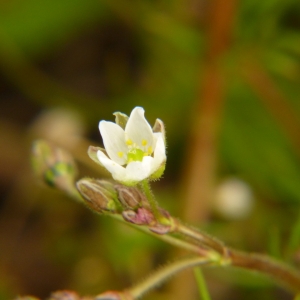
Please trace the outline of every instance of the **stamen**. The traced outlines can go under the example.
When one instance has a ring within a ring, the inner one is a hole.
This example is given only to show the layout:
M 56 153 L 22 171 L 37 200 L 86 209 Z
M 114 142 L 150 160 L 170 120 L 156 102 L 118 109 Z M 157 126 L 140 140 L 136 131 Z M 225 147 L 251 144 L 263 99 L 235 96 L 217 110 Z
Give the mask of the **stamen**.
M 143 139 L 142 142 L 142 146 L 146 146 L 147 144 L 147 140 Z
M 132 140 L 130 139 L 129 138 L 126 142 L 127 145 L 129 146 L 133 144 Z
M 148 147 L 148 154 L 151 155 L 153 151 L 153 149 L 150 145 L 150 147 Z
M 119 152 L 117 153 L 120 158 L 122 158 L 124 154 L 123 152 Z

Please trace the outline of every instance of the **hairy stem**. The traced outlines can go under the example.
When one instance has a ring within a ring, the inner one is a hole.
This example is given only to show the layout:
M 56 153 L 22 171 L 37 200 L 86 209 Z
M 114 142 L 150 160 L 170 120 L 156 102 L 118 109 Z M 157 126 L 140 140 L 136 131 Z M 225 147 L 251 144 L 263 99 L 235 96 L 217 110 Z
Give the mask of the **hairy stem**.
M 197 259 L 180 261 L 168 266 L 164 269 L 160 270 L 154 277 L 146 280 L 140 285 L 133 289 L 133 293 L 142 294 L 153 286 L 165 280 L 171 275 L 176 273 L 183 269 L 196 265 L 192 262 L 214 262 L 215 265 L 224 266 L 232 266 L 262 273 L 272 278 L 288 290 L 295 292 L 300 292 L 300 272 L 283 263 L 263 255 L 241 252 L 227 247 L 220 241 L 208 235 L 197 230 L 182 224 L 181 222 L 171 217 L 174 224 L 173 232 L 181 234 L 194 242 L 184 241 L 178 237 L 167 234 L 157 234 L 152 232 L 145 226 L 136 225 L 126 222 L 119 214 L 107 214 L 138 229 L 154 236 L 172 245 L 192 252 L 197 254 Z M 160 215 L 159 210 L 153 197 L 146 195 L 150 201 L 154 201 L 154 207 Z M 151 193 L 149 184 L 145 182 L 146 192 Z
M 184 234 L 184 235 L 193 239 L 199 243 L 199 245 L 206 246 L 216 252 L 221 256 L 220 263 L 222 265 L 229 265 L 259 272 L 268 276 L 274 279 L 289 290 L 296 292 L 300 292 L 300 273 L 283 263 L 264 255 L 241 252 L 227 247 L 221 242 L 216 239 L 209 236 L 208 235 L 197 230 L 186 226 L 178 222 L 177 227 L 177 232 Z
M 295 292 L 300 292 L 300 273 L 283 263 L 264 255 L 242 252 L 227 247 L 221 242 L 203 233 L 179 223 L 177 228 L 177 232 L 189 237 L 200 243 L 198 246 L 169 235 L 159 235 L 149 231 L 146 227 L 130 224 L 135 228 L 152 235 L 172 245 L 198 254 L 201 258 L 210 256 L 219 256 L 218 265 L 224 265 L 237 267 L 258 272 L 268 276 L 272 278 L 289 290 Z
M 151 276 L 144 280 L 140 283 L 128 290 L 126 290 L 126 293 L 131 295 L 132 299 L 138 299 L 150 290 L 165 281 L 170 277 L 183 270 L 191 267 L 210 264 L 214 262 L 212 258 L 206 257 L 195 257 L 191 258 L 179 260 L 162 268 L 158 270 Z
M 298 272 L 287 265 L 264 255 L 248 253 L 241 252 L 233 249 L 229 249 L 228 252 L 230 261 L 232 266 L 238 267 L 249 270 L 257 271 L 264 274 L 267 274 L 289 290 L 295 292 L 300 292 L 300 276 L 299 272 Z
M 141 186 L 145 195 L 146 196 L 148 200 L 155 218 L 155 219 L 161 223 L 165 223 L 163 222 L 167 219 L 159 212 L 159 208 L 154 196 L 151 190 L 149 182 L 146 178 L 145 180 L 141 181 Z
M 174 246 L 194 253 L 202 256 L 206 255 L 207 251 L 202 248 L 198 246 L 182 240 L 178 238 L 174 237 L 170 235 L 163 235 L 157 234 L 149 230 L 147 227 L 133 224 L 125 221 L 124 220 L 120 215 L 112 214 L 114 215 L 108 215 L 134 228 L 151 235 L 169 244 Z
M 225 249 L 223 243 L 220 241 L 216 239 L 211 237 L 205 233 L 201 232 L 198 230 L 187 226 L 183 224 L 179 221 L 177 221 L 176 226 L 174 230 L 174 232 L 176 232 L 190 238 L 195 241 L 199 245 L 210 248 L 221 254 L 223 254 Z

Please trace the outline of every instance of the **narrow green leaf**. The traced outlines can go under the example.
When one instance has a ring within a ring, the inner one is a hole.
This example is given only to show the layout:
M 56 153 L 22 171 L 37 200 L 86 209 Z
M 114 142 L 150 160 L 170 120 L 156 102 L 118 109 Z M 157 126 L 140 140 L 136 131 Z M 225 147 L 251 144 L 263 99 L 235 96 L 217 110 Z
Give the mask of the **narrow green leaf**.
M 289 240 L 288 245 L 288 254 L 291 255 L 292 255 L 295 250 L 299 247 L 300 243 L 300 216 L 299 216 L 295 223 L 294 227 L 292 229 Z M 300 300 L 300 297 L 299 298 Z
M 201 297 L 201 300 L 211 300 L 211 298 L 208 290 L 206 284 L 205 280 L 203 276 L 201 268 L 197 267 L 199 268 L 194 268 L 194 274 L 197 282 L 199 293 Z

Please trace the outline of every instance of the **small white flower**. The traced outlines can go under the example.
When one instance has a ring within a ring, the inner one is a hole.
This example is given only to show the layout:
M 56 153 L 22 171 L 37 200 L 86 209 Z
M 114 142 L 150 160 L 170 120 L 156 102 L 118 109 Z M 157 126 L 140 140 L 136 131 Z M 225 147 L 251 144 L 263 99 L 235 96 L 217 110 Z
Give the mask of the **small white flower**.
M 144 115 L 144 109 L 141 107 L 134 107 L 129 118 L 125 115 L 121 113 L 115 113 L 116 119 L 116 123 L 105 121 L 100 121 L 99 125 L 99 129 L 102 136 L 105 149 L 90 147 L 88 153 L 92 159 L 107 169 L 115 180 L 127 185 L 133 185 L 147 178 L 152 179 L 156 179 L 160 177 L 164 171 L 166 159 L 165 144 L 164 127 L 162 122 L 158 118 L 152 130 Z

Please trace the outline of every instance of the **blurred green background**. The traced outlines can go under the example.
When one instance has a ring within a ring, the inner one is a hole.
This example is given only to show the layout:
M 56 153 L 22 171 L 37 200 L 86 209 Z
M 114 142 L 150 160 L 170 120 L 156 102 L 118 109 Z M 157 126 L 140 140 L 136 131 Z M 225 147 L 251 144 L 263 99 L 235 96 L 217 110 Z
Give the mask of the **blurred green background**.
M 167 129 L 168 159 L 164 178 L 153 184 L 153 189 L 161 205 L 186 222 L 199 226 L 233 246 L 246 251 L 256 251 L 274 256 L 296 266 L 300 263 L 300 2 L 296 0 L 197 1 L 193 0 L 142 0 L 138 1 L 102 0 L 0 0 L 0 278 L 0 299 L 8 299 L 27 294 L 46 297 L 53 291 L 64 289 L 76 290 L 80 295 L 94 295 L 108 289 L 123 289 L 142 278 L 164 263 L 182 255 L 163 243 L 111 220 L 97 215 L 60 193 L 45 186 L 34 177 L 30 164 L 30 147 L 35 138 L 48 139 L 71 152 L 79 164 L 80 176 L 107 177 L 86 155 L 88 145 L 102 145 L 97 123 L 102 119 L 113 120 L 112 112 L 119 111 L 129 114 L 134 106 L 144 106 L 148 121 L 153 125 L 156 118 L 163 119 Z M 263 277 L 232 269 L 205 269 L 204 273 L 212 299 L 293 299 L 288 294 Z M 150 294 L 144 299 L 199 299 L 192 273 L 187 272 Z

